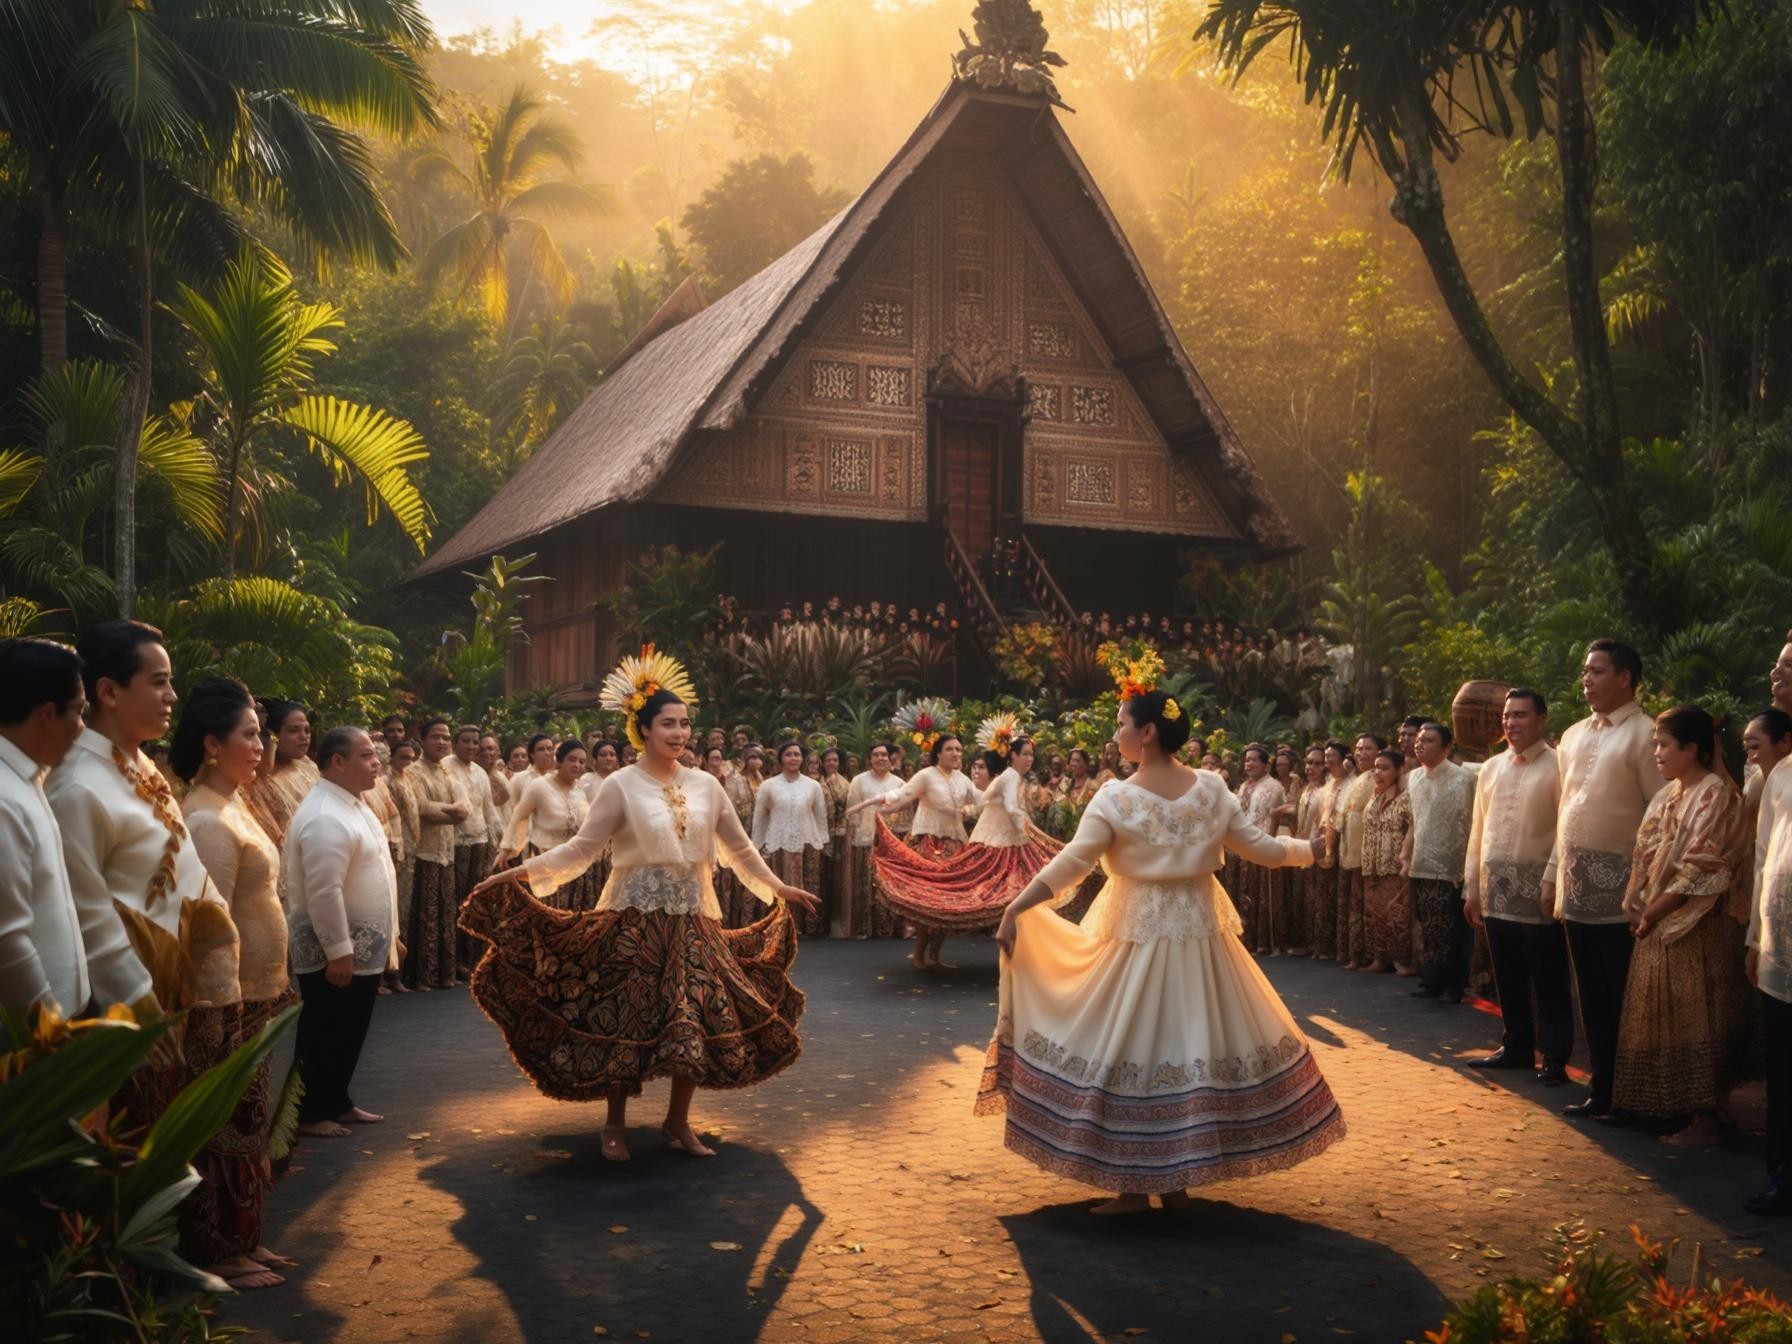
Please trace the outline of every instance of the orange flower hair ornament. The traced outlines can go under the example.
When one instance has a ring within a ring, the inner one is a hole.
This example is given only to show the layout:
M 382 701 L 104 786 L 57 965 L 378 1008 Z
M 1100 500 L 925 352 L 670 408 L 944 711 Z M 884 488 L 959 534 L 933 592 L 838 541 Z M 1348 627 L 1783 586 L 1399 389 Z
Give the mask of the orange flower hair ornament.
M 1142 644 L 1136 653 L 1128 654 L 1119 644 L 1110 642 L 1101 645 L 1097 652 L 1097 662 L 1106 668 L 1113 677 L 1121 700 L 1125 701 L 1153 691 L 1165 668 L 1164 662 L 1155 647 L 1147 642 Z
M 600 690 L 599 703 L 602 708 L 622 714 L 627 738 L 637 751 L 645 751 L 646 745 L 636 722 L 636 716 L 652 695 L 662 690 L 674 695 L 693 712 L 698 704 L 695 688 L 682 664 L 669 655 L 657 651 L 653 644 L 645 644 L 638 655 L 624 657 L 618 667 L 607 675 Z
M 1010 711 L 999 711 L 984 720 L 977 730 L 975 741 L 980 749 L 992 751 L 1005 760 L 1009 757 L 1015 739 L 1022 735 L 1022 725 L 1018 715 Z
M 934 697 L 913 700 L 898 709 L 891 720 L 891 725 L 924 752 L 930 752 L 939 739 L 951 730 L 951 707 L 945 700 Z

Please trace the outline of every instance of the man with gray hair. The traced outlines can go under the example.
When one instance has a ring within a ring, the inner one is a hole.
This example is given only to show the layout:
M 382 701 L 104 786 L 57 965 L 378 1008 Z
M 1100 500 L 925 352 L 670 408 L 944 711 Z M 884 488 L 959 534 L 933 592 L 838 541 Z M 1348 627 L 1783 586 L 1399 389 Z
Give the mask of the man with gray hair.
M 303 1000 L 295 1047 L 295 1063 L 305 1088 L 300 1115 L 301 1133 L 339 1138 L 351 1132 L 345 1125 L 378 1123 L 383 1117 L 356 1106 L 349 1092 L 383 973 L 397 968 L 403 952 L 398 940 L 396 876 L 383 827 L 363 797 L 380 777 L 381 764 L 372 738 L 361 729 L 341 726 L 324 734 L 319 751 L 321 778 L 295 812 L 283 843 L 282 862 L 288 905 L 290 963 Z

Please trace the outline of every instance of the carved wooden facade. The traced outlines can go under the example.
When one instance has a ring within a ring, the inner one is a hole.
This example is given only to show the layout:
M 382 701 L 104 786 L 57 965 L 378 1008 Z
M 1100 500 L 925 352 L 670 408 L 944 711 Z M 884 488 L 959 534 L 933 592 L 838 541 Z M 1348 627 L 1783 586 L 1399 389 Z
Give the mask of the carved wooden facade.
M 649 499 L 665 503 L 914 522 L 928 519 L 929 385 L 970 393 L 1023 397 L 1022 524 L 1154 532 L 1230 540 L 1237 535 L 1192 466 L 1174 457 L 1031 224 L 997 159 L 953 152 L 939 156 L 886 227 L 859 272 L 850 279 L 744 421 L 732 430 L 696 436 Z

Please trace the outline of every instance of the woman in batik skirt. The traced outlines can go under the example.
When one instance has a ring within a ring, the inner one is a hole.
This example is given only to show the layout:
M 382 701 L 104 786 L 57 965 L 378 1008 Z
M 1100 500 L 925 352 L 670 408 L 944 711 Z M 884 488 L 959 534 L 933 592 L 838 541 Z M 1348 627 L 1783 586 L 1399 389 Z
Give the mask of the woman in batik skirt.
M 1637 834 L 1624 908 L 1636 940 L 1625 991 L 1616 1058 L 1613 1099 L 1615 1107 L 1660 1121 L 1686 1122 L 1666 1140 L 1681 1145 L 1705 1145 L 1722 1141 L 1721 1111 L 1731 1090 L 1757 1074 L 1755 1013 L 1743 967 L 1743 928 L 1726 910 L 1726 897 L 1753 852 L 1741 828 L 1742 798 L 1718 765 L 1716 726 L 1707 711 L 1692 706 L 1664 712 L 1655 723 L 1655 761 L 1668 785 L 1654 796 Z
M 745 749 L 739 768 L 731 773 L 724 782 L 724 790 L 743 828 L 750 833 L 758 791 L 764 784 L 764 751 L 756 744 Z M 743 928 L 757 920 L 761 914 L 759 903 L 750 891 L 742 887 L 732 872 L 718 870 L 717 890 L 725 927 Z
M 1270 870 L 1239 856 L 1228 859 L 1228 871 L 1235 874 L 1232 892 L 1244 929 L 1245 945 L 1261 955 L 1270 953 L 1275 914 L 1271 904 Z M 1259 742 L 1245 747 L 1242 759 L 1244 779 L 1236 791 L 1240 807 L 1248 820 L 1260 829 L 1273 833 L 1275 810 L 1285 803 L 1284 791 L 1271 772 L 1271 755 L 1268 747 Z
M 854 776 L 849 787 L 846 823 L 847 854 L 844 906 L 852 937 L 901 937 L 903 921 L 897 913 L 875 896 L 876 872 L 873 860 L 874 843 L 882 819 L 859 805 L 872 804 L 903 789 L 904 781 L 892 768 L 897 754 L 888 743 L 874 743 L 867 752 L 869 768 Z
M 828 930 L 828 910 L 823 902 L 822 855 L 827 843 L 826 797 L 819 781 L 803 773 L 805 749 L 800 741 L 792 739 L 782 742 L 777 749 L 778 773 L 760 785 L 755 801 L 751 837 L 773 871 L 787 884 L 801 888 L 818 897 L 818 909 L 798 917 L 799 932 L 806 937 L 825 936 Z
M 670 1078 L 672 1091 L 660 1134 L 689 1155 L 713 1156 L 690 1123 L 689 1108 L 697 1088 L 739 1088 L 759 1083 L 788 1067 L 801 1053 L 797 1026 L 805 1000 L 788 976 L 798 942 L 789 907 L 813 911 L 816 897 L 780 881 L 760 857 L 716 779 L 679 763 L 690 739 L 695 693 L 681 665 L 648 647 L 608 676 L 600 696 L 605 708 L 622 712 L 639 763 L 620 769 L 604 784 L 575 838 L 483 881 L 466 902 L 461 928 L 486 945 L 472 979 L 472 996 L 505 1037 L 514 1060 L 545 1095 L 562 1100 L 606 1100 L 601 1152 L 608 1161 L 627 1161 L 626 1105 L 651 1079 Z M 558 911 L 535 898 L 586 872 L 608 844 L 613 870 L 596 912 Z M 723 929 L 712 881 L 718 859 L 771 911 L 744 930 Z
M 1188 736 L 1188 719 L 1175 698 L 1135 688 L 1118 710 L 1115 739 L 1137 773 L 1105 786 L 1088 805 L 1074 838 L 1009 907 L 996 934 L 1003 951 L 998 1018 L 976 1104 L 979 1113 L 1005 1113 L 1005 1145 L 1047 1171 L 1118 1194 L 1092 1211 L 1118 1215 L 1144 1210 L 1155 1193 L 1167 1208 L 1188 1208 L 1190 1187 L 1283 1169 L 1317 1156 L 1344 1134 L 1343 1118 L 1302 1032 L 1241 941 L 1238 915 L 1214 876 L 1227 849 L 1263 866 L 1311 864 L 1312 842 L 1279 840 L 1248 822 L 1220 776 L 1191 769 L 1173 758 Z M 1071 892 L 1100 863 L 1107 882 L 1080 927 L 1037 907 Z
M 850 801 L 850 783 L 842 771 L 842 754 L 838 747 L 829 743 L 823 746 L 820 755 L 821 776 L 819 780 L 826 801 L 828 825 L 828 845 L 823 854 L 822 873 L 823 889 L 831 909 L 829 932 L 836 936 L 853 936 L 848 924 L 848 910 L 845 891 L 849 875 L 846 833 L 846 810 Z
M 912 804 L 915 809 L 905 846 L 921 857 L 935 860 L 948 858 L 964 847 L 968 837 L 964 826 L 965 810 L 976 803 L 976 793 L 962 769 L 963 749 L 961 738 L 947 730 L 951 708 L 938 700 L 921 700 L 902 707 L 892 724 L 928 753 L 930 764 L 915 773 L 899 791 L 857 804 L 856 809 L 876 809 L 881 815 Z M 948 931 L 924 924 L 916 924 L 916 944 L 910 960 L 917 969 L 954 969 L 940 958 Z M 901 863 L 906 856 L 899 852 L 904 843 L 886 826 L 879 828 L 872 859 L 880 877 L 876 888 L 880 901 L 886 897 L 886 864 Z M 899 915 L 905 912 L 884 902 Z
M 531 778 L 520 784 L 521 794 L 512 808 L 511 821 L 501 841 L 497 864 L 505 867 L 520 857 L 527 860 L 567 842 L 580 832 L 591 806 L 581 786 L 588 758 L 586 750 L 575 737 L 560 743 L 556 749 L 556 769 L 552 775 Z M 585 871 L 561 885 L 542 900 L 555 908 L 577 912 L 595 909 L 602 892 L 601 858 Z

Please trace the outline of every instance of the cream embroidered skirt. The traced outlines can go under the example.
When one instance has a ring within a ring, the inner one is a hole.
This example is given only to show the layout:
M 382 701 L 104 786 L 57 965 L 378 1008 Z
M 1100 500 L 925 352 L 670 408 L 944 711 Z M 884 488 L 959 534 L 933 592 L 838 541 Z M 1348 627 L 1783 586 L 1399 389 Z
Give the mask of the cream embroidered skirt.
M 1159 1193 L 1289 1167 L 1317 1155 L 1345 1134 L 1342 1115 L 1299 1028 L 1240 939 L 1240 922 L 1224 891 L 1208 876 L 1176 883 L 1147 883 L 1111 877 L 1079 927 L 1038 906 L 1021 918 L 1014 956 L 1003 961 L 997 1030 L 991 1043 L 976 1108 L 979 1113 L 1006 1112 L 1005 1145 L 1044 1169 L 1112 1192 Z

